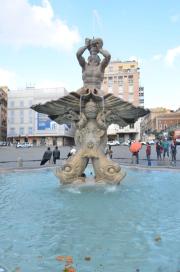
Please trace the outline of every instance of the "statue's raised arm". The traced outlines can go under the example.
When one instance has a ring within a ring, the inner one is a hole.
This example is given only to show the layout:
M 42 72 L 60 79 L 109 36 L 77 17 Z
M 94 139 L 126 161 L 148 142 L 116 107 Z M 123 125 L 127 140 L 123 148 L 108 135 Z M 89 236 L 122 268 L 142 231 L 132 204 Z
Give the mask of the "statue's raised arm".
M 110 61 L 111 57 L 110 53 L 108 51 L 101 48 L 99 49 L 99 53 L 101 53 L 104 57 L 104 58 L 101 63 L 101 68 L 104 73 L 105 68 L 106 68 Z

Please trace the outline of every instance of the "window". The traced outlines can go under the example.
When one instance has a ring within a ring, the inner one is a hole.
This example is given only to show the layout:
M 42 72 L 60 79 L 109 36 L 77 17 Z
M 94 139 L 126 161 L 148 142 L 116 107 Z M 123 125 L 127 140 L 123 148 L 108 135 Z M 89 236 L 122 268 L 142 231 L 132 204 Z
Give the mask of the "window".
M 117 76 L 114 76 L 114 83 L 118 82 L 117 81 Z
M 14 101 L 10 101 L 10 107 L 14 107 L 15 104 Z
M 10 119 L 10 123 L 13 124 L 14 124 L 14 116 L 11 116 Z
M 23 135 L 24 133 L 24 128 L 22 127 L 20 127 L 19 132 L 20 135 Z
M 109 72 L 112 72 L 113 70 L 113 66 L 109 66 Z
M 133 85 L 133 76 L 131 75 L 129 76 L 128 77 L 128 81 L 129 85 Z
M 31 135 L 32 135 L 32 127 L 29 127 L 28 130 L 28 134 Z
M 129 86 L 129 94 L 133 94 L 134 92 L 134 87 L 133 86 Z
M 32 105 L 32 100 L 29 100 L 29 107 L 33 106 Z
M 20 119 L 20 123 L 23 124 L 24 122 L 24 116 L 21 116 Z
M 108 87 L 112 87 L 113 83 L 113 77 L 109 77 L 108 80 Z
M 20 102 L 20 107 L 24 107 L 24 101 L 22 99 Z
M 51 126 L 50 124 L 51 128 L 51 130 L 55 130 L 56 128 L 56 123 L 55 122 L 51 122 Z
M 31 125 L 33 121 L 32 116 L 29 116 L 29 122 Z
M 129 126 L 130 128 L 134 128 L 134 124 L 130 124 Z
M 122 71 L 123 67 L 124 66 L 119 66 L 118 69 L 120 71 Z
M 15 135 L 15 128 L 10 128 L 10 135 L 13 136 Z
M 119 86 L 123 86 L 123 78 L 124 77 L 120 76 L 118 78 L 118 84 Z

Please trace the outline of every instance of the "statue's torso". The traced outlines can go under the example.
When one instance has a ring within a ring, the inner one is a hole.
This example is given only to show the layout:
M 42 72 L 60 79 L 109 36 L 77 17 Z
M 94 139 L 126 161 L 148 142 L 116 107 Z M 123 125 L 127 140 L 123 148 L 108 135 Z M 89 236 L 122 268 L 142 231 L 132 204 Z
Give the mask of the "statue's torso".
M 86 63 L 85 68 L 84 70 L 83 68 L 82 77 L 84 83 L 84 87 L 92 87 L 100 89 L 103 78 L 103 72 L 101 70 L 101 66 L 92 66 L 87 64 Z

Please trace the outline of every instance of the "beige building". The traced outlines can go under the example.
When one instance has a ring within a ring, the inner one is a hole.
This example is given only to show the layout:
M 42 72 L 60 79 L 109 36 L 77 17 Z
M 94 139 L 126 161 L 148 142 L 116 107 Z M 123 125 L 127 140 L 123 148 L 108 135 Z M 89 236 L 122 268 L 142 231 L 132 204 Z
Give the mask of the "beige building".
M 164 108 L 152 108 L 154 109 L 150 109 L 150 113 L 144 117 L 141 123 L 141 131 L 142 137 L 144 140 L 148 140 L 149 135 L 155 133 L 155 132 L 159 132 L 168 128 L 168 127 L 180 124 L 180 113 L 178 112 L 172 112 L 171 110 Z
M 8 91 L 8 87 L 0 87 L 0 141 L 6 141 L 7 133 L 7 103 Z
M 122 99 L 131 103 L 136 106 L 144 107 L 144 88 L 139 86 L 140 72 L 137 61 L 124 61 L 126 62 L 118 61 L 112 61 L 107 67 L 105 71 L 104 78 L 101 88 L 102 88 L 105 94 L 111 93 L 116 96 Z M 125 128 L 120 128 L 119 126 L 111 125 L 108 129 L 108 135 L 109 139 L 117 139 L 121 141 L 125 141 L 129 139 L 140 139 L 140 119 L 134 125 L 128 126 Z
M 43 88 L 39 89 L 32 87 L 27 88 L 19 90 L 10 90 L 8 94 L 8 127 L 7 134 L 8 140 L 14 143 L 27 141 L 36 145 L 44 145 L 42 144 L 51 145 L 60 145 L 73 144 L 74 140 L 74 127 L 70 125 L 59 125 L 55 122 L 49 119 L 47 115 L 38 113 L 31 109 L 30 107 L 35 104 L 42 103 L 53 100 L 56 100 L 61 97 L 68 94 L 66 90 L 62 87 L 56 88 Z

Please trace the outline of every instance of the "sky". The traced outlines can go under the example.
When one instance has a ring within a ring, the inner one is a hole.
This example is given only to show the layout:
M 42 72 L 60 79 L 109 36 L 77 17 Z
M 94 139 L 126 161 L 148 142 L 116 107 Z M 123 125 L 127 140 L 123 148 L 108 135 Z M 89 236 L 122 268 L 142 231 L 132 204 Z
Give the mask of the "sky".
M 176 111 L 180 106 L 180 0 L 131 0 L 127 1 L 117 0 L 77 0 L 0 0 L 0 8 L 1 12 L 0 21 L 0 86 L 7 85 L 11 89 L 19 89 L 27 86 L 46 87 L 64 87 L 69 91 L 75 91 L 82 86 L 81 69 L 76 58 L 76 53 L 79 48 L 84 45 L 85 38 L 100 37 L 104 40 L 104 49 L 107 49 L 111 54 L 111 60 L 119 60 L 123 61 L 135 59 L 138 61 L 140 69 L 140 84 L 144 87 L 146 108 L 161 107 L 165 107 Z

